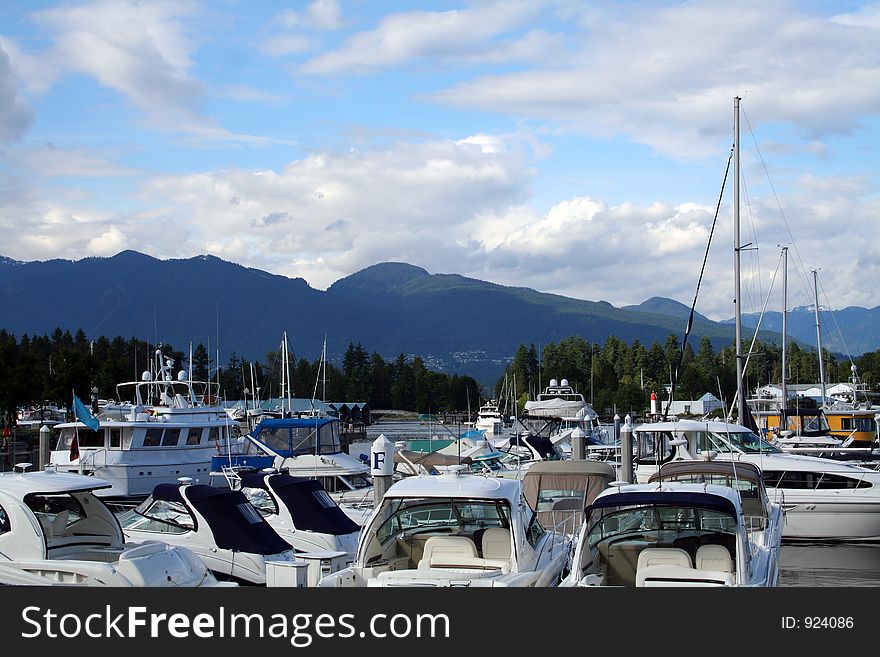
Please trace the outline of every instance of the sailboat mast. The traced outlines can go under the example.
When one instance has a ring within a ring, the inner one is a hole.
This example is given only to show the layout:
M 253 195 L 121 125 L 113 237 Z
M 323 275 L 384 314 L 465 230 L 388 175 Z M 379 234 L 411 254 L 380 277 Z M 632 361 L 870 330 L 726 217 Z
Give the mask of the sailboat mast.
M 783 258 L 783 304 L 782 327 L 782 363 L 781 378 L 782 408 L 787 408 L 788 393 L 787 386 L 787 318 L 788 311 L 787 306 L 787 270 L 788 248 L 784 246 L 782 250 Z
M 822 401 L 823 408 L 826 403 L 826 386 L 824 370 L 824 363 L 821 338 L 820 321 L 818 294 L 817 270 L 813 270 L 814 286 L 815 318 L 817 337 L 817 343 L 819 362 L 819 370 L 821 387 Z
M 746 400 L 744 388 L 742 350 L 741 297 L 740 270 L 740 135 L 739 106 L 741 98 L 737 96 L 734 99 L 734 240 L 734 249 L 735 259 L 734 266 L 735 294 L 734 298 L 735 308 L 735 344 L 737 379 L 738 421 L 744 423 L 746 415 Z

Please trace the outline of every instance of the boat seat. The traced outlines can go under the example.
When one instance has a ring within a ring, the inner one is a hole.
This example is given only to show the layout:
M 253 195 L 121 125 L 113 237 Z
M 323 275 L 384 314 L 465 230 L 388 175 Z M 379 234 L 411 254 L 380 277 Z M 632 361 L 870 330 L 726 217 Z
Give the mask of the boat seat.
M 431 569 L 432 559 L 436 562 L 440 559 L 445 563 L 453 563 L 456 557 L 477 558 L 478 554 L 476 546 L 473 540 L 465 536 L 431 536 L 426 542 L 421 560 L 417 563 L 419 570 Z
M 684 549 L 673 547 L 668 547 L 664 548 L 645 548 L 639 554 L 636 571 L 637 575 L 644 568 L 660 565 L 676 565 L 685 568 L 693 568 L 693 563 L 689 554 Z
M 733 562 L 731 558 L 730 553 L 726 547 L 719 545 L 701 545 L 697 550 L 695 560 L 695 565 L 697 569 L 733 573 Z
M 732 573 L 707 570 L 700 570 L 671 563 L 659 563 L 639 570 L 636 579 L 636 587 L 702 587 L 733 586 L 734 582 Z
M 509 530 L 499 527 L 493 527 L 485 530 L 481 543 L 483 558 L 494 560 L 509 560 L 511 555 L 511 536 Z

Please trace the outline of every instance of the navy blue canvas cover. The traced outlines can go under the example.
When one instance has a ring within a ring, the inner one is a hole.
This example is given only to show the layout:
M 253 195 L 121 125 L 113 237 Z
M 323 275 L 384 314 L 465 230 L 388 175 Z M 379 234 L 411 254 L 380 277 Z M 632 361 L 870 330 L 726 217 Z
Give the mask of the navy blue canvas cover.
M 185 487 L 184 494 L 192 506 L 204 517 L 212 532 L 216 543 L 221 548 L 263 555 L 277 554 L 292 549 L 262 517 L 241 492 L 218 488 L 207 485 L 191 485 Z

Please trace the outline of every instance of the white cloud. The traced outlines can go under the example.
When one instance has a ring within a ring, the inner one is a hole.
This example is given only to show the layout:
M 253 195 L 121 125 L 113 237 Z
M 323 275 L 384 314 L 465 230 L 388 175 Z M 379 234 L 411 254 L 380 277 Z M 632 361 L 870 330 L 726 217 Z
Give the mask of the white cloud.
M 521 27 L 540 13 L 540 7 L 533 3 L 520 0 L 508 0 L 478 6 L 472 9 L 439 12 L 417 11 L 389 15 L 381 20 L 376 29 L 358 33 L 349 38 L 342 47 L 315 56 L 300 67 L 300 72 L 307 75 L 344 74 L 366 73 L 424 58 L 440 61 L 450 60 L 466 63 L 484 58 L 488 61 L 505 61 L 511 57 L 533 56 L 540 52 L 543 57 L 548 51 L 549 40 L 539 32 L 529 33 L 521 41 L 514 36 L 513 43 L 503 43 L 500 48 L 508 53 L 504 58 L 490 43 L 494 38 Z
M 29 126 L 32 118 L 32 111 L 17 91 L 17 86 L 9 64 L 9 59 L 1 42 L 0 44 L 0 143 L 12 141 L 22 136 Z
M 876 25 L 874 9 L 830 20 L 802 12 L 802 4 L 751 2 L 724 5 L 713 2 L 699 2 L 673 6 L 653 5 L 583 10 L 579 47 L 563 65 L 479 76 L 434 94 L 431 99 L 459 107 L 524 116 L 583 134 L 601 137 L 623 136 L 673 156 L 687 158 L 717 154 L 719 145 L 729 140 L 732 96 L 744 94 L 751 110 L 765 122 L 793 123 L 808 134 L 821 135 L 851 132 L 865 115 L 875 115 L 880 102 L 880 26 Z

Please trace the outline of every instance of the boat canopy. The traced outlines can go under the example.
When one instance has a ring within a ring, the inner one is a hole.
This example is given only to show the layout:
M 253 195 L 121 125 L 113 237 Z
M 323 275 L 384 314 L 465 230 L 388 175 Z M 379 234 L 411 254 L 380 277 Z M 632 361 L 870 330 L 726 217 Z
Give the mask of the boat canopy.
M 306 454 L 333 454 L 341 451 L 338 435 L 339 420 L 335 418 L 290 418 L 266 419 L 258 423 L 249 437 L 255 442 L 264 446 L 279 456 L 288 457 Z
M 296 529 L 334 535 L 344 535 L 356 532 L 360 529 L 330 497 L 318 480 L 279 474 L 266 475 L 265 473 L 254 472 L 241 474 L 241 488 L 259 488 L 275 493 L 290 513 Z
M 154 490 L 152 499 L 181 503 L 188 507 L 192 506 L 204 517 L 219 548 L 264 555 L 278 554 L 292 548 L 280 537 L 249 502 L 242 492 L 199 484 L 183 486 L 172 484 L 159 484 Z
M 588 508 L 587 512 L 597 509 L 606 508 L 632 506 L 687 506 L 705 508 L 723 512 L 736 517 L 738 513 L 738 508 L 731 499 L 720 495 L 689 490 L 671 490 L 662 488 L 646 491 L 625 491 L 598 496 Z

